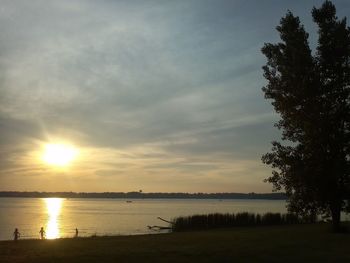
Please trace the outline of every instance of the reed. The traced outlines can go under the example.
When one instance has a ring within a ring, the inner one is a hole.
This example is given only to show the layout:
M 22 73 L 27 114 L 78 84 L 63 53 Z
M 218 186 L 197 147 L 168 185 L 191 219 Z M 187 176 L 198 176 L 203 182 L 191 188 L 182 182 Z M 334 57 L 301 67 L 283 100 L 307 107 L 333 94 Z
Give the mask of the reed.
M 317 222 L 316 217 L 302 217 L 295 214 L 285 213 L 287 214 L 277 213 L 272 213 L 258 214 L 246 212 L 239 213 L 233 214 L 225 213 L 226 214 L 217 213 L 201 215 L 181 216 L 173 219 L 172 229 L 176 232 L 189 230 L 208 229 L 230 227 L 255 226 L 274 225 L 302 224 L 305 223 L 313 223 Z

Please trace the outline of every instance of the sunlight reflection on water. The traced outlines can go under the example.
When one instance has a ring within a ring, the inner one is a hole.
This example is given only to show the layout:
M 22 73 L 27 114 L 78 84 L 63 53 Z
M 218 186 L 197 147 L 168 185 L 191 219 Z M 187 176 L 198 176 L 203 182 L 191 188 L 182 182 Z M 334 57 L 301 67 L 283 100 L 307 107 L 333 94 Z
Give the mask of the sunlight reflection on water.
M 48 215 L 48 220 L 46 226 L 46 238 L 49 239 L 53 239 L 58 238 L 60 237 L 60 233 L 59 228 L 60 230 L 59 223 L 59 218 L 61 211 L 62 204 L 63 200 L 62 198 L 44 198 L 44 200 L 46 204 L 46 208 Z
M 84 199 L 72 198 L 68 199 L 64 198 L 0 198 L 0 240 L 6 240 L 13 239 L 13 232 L 15 228 L 18 228 L 21 234 L 21 239 L 35 239 L 40 238 L 39 231 L 42 226 L 46 232 L 46 237 L 51 239 L 58 238 L 65 238 L 74 237 L 76 228 L 78 228 L 80 237 L 86 237 L 94 235 L 129 235 L 159 233 L 148 229 L 148 226 L 156 225 L 167 226 L 167 224 L 159 221 L 158 217 L 170 220 L 178 216 L 183 216 L 196 214 L 217 213 L 234 213 L 247 211 L 254 213 L 277 212 L 286 213 L 285 200 L 198 200 L 191 199 L 185 200 L 181 199 L 132 199 L 130 203 L 125 199 L 98 199 L 88 198 Z

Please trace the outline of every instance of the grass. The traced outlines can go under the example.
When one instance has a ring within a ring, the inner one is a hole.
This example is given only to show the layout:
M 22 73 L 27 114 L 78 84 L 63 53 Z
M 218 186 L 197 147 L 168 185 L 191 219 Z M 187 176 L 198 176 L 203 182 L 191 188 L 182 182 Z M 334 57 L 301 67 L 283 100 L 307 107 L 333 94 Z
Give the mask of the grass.
M 199 215 L 195 215 L 178 217 L 174 219 L 172 227 L 175 232 L 191 230 L 208 229 L 214 228 L 248 226 L 257 226 L 276 225 L 297 224 L 308 223 L 312 223 L 316 222 L 316 216 L 302 217 L 295 214 L 269 213 L 262 214 L 258 214 L 245 212 L 240 213 L 232 214 L 225 214 L 219 213 Z
M 153 235 L 131 236 L 97 237 L 72 239 L 40 240 L 0 241 L 0 262 L 9 262 L 13 263 L 20 262 L 36 263 L 45 262 L 82 262 L 86 263 L 93 262 L 294 262 L 350 262 L 350 234 L 335 234 L 330 232 L 330 226 L 326 224 L 304 224 L 300 225 L 269 226 L 253 227 L 238 227 L 227 229 L 221 229 Z

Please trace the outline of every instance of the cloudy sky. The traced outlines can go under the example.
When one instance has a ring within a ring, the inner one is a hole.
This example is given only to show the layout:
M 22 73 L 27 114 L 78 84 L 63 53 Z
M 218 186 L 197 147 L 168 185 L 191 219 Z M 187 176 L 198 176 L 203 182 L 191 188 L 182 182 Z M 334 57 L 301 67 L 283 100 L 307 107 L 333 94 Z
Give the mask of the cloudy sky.
M 261 89 L 265 84 L 260 67 L 266 62 L 260 50 L 264 42 L 276 42 L 279 38 L 274 28 L 288 9 L 299 16 L 310 35 L 310 44 L 315 45 L 316 29 L 310 17 L 312 7 L 321 5 L 322 1 L 243 0 L 123 1 L 103 0 L 99 1 L 81 0 L 39 1 L 1 0 L 0 10 L 0 190 L 77 191 L 132 191 L 141 189 L 145 192 L 271 192 L 271 185 L 262 182 L 272 171 L 260 162 L 261 155 L 270 150 L 270 142 L 281 135 L 272 125 L 277 119 L 269 102 L 264 99 Z M 43 162 L 41 156 L 46 143 L 72 143 L 80 152 L 70 166 L 58 168 Z M 334 1 L 338 9 L 338 16 L 342 17 L 350 13 L 350 3 L 346 0 Z

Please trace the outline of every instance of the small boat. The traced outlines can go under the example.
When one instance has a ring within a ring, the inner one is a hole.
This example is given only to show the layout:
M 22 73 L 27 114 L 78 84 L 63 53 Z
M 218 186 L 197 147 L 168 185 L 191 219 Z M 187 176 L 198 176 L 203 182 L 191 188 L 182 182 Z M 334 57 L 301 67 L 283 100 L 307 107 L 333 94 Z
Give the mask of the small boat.
M 130 200 L 126 200 L 127 203 L 132 203 L 132 201 Z

